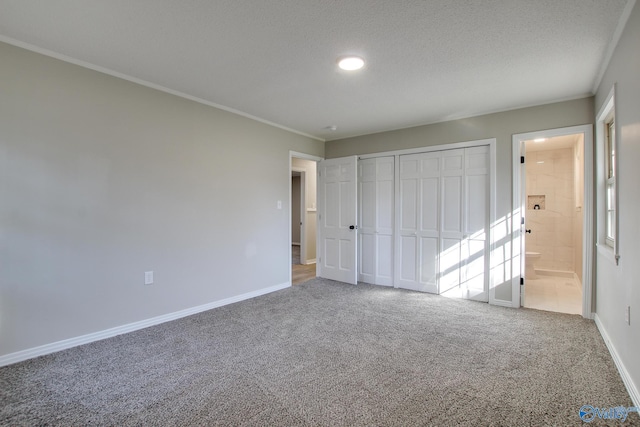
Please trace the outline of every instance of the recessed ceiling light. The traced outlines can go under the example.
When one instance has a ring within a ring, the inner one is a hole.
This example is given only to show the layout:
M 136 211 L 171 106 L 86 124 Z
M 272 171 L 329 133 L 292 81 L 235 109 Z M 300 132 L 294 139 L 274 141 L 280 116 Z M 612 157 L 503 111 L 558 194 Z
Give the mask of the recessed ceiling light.
M 337 130 L 337 126 L 333 125 L 329 126 L 326 126 L 324 129 L 331 131 L 335 131 Z
M 533 141 L 539 143 L 539 142 L 543 142 L 546 141 L 546 138 L 536 138 L 538 139 L 534 139 Z
M 352 71 L 360 69 L 364 66 L 364 61 L 361 57 L 354 56 L 345 57 L 339 58 L 338 62 L 338 66 L 343 70 Z

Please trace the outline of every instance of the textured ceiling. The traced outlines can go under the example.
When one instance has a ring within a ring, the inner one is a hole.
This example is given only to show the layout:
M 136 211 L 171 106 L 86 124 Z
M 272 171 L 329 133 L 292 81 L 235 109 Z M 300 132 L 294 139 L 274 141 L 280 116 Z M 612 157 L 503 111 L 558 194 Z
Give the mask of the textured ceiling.
M 330 140 L 591 95 L 601 75 L 602 67 L 631 8 L 627 0 L 191 0 L 0 0 L 0 40 L 12 43 L 189 96 L 320 139 Z M 365 69 L 349 73 L 336 69 L 336 59 L 344 54 L 358 54 L 366 59 Z M 338 126 L 333 133 L 325 127 Z

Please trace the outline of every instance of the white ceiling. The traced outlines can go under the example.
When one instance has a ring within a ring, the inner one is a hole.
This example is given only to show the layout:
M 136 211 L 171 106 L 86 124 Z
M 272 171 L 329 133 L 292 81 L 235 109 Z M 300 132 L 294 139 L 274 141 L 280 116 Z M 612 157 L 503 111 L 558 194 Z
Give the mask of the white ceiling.
M 571 135 L 561 136 L 550 138 L 548 138 L 543 141 L 536 142 L 535 140 L 529 140 L 525 141 L 525 150 L 528 154 L 530 152 L 556 150 L 569 148 L 573 148 L 578 141 L 579 141 L 582 134 L 575 134 Z
M 591 95 L 625 22 L 634 0 L 155 0 L 0 0 L 0 41 L 4 41 L 187 96 L 323 140 L 329 140 L 413 126 Z M 344 54 L 358 54 L 366 59 L 365 69 L 349 73 L 336 69 L 336 59 Z

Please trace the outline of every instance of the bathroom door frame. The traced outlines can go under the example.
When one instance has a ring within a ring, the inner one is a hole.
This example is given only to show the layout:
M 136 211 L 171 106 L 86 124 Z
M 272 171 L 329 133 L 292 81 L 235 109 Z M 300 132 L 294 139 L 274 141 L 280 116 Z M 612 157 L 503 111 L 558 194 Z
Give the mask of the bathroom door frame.
M 584 176 L 583 214 L 582 281 L 582 317 L 593 320 L 592 294 L 595 290 L 593 285 L 594 267 L 593 249 L 595 245 L 593 227 L 594 221 L 593 178 L 594 174 L 593 151 L 593 124 L 537 131 L 512 135 L 513 173 L 513 202 L 511 234 L 512 238 L 512 255 L 511 259 L 512 277 L 512 307 L 521 307 L 521 288 L 524 284 L 525 258 L 524 219 L 525 207 L 526 183 L 525 168 L 522 161 L 525 155 L 525 141 L 540 138 L 550 138 L 575 134 L 583 134 L 584 154 L 583 164 Z

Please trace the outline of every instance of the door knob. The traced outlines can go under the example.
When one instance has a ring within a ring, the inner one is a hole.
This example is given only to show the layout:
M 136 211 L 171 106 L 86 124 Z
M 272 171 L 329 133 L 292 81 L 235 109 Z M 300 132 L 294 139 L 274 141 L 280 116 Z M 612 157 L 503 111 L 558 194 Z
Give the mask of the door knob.
M 530 229 L 526 229 L 525 232 L 527 233 L 531 233 L 532 230 Z
M 348 227 L 350 228 L 348 229 L 352 230 L 357 229 L 357 226 L 353 225 L 352 225 Z

